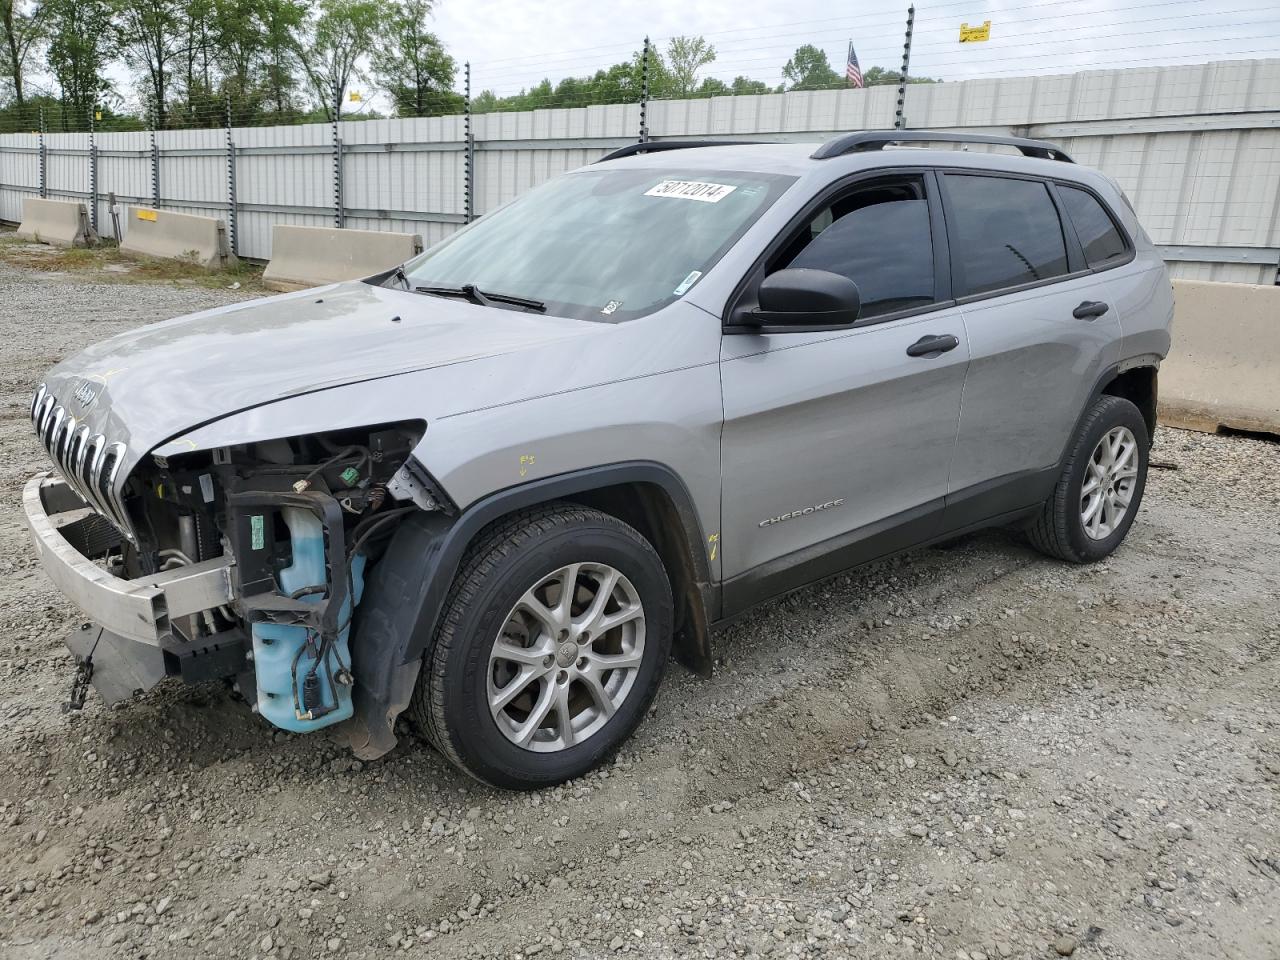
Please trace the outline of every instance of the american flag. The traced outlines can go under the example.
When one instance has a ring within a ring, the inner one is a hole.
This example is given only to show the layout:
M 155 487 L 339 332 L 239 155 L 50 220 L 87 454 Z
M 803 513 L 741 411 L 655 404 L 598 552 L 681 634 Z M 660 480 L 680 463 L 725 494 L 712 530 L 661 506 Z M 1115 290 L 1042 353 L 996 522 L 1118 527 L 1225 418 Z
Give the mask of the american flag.
M 864 85 L 863 78 L 855 51 L 851 41 L 848 47 L 848 52 L 846 70 L 846 78 L 849 85 L 855 88 L 862 88 Z

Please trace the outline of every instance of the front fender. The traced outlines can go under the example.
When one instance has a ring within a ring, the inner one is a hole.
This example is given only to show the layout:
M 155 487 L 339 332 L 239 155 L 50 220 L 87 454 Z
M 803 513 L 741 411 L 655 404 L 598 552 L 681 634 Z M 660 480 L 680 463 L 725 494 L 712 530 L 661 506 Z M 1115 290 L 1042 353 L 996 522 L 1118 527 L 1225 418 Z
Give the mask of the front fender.
M 394 721 L 406 706 L 444 609 L 450 589 L 468 548 L 486 526 L 505 515 L 525 508 L 606 488 L 635 484 L 659 486 L 674 505 L 690 545 L 696 583 L 709 587 L 702 595 L 702 624 L 715 618 L 707 554 L 698 546 L 706 542 L 690 493 L 677 474 L 665 465 L 651 462 L 623 462 L 535 480 L 494 493 L 473 504 L 454 519 L 440 514 L 413 514 L 399 525 L 386 551 L 366 580 L 364 597 L 355 614 L 355 638 L 351 646 L 355 715 L 346 726 L 353 750 L 364 759 L 378 757 L 395 746 Z

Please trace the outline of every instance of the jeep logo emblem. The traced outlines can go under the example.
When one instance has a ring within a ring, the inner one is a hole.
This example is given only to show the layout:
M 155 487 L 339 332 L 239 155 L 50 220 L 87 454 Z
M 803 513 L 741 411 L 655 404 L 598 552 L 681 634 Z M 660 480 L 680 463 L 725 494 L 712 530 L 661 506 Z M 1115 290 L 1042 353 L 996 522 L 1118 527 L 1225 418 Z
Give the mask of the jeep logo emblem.
M 94 401 L 98 393 L 98 388 L 94 383 L 88 380 L 83 380 L 75 390 L 73 396 L 82 410 L 88 408 Z

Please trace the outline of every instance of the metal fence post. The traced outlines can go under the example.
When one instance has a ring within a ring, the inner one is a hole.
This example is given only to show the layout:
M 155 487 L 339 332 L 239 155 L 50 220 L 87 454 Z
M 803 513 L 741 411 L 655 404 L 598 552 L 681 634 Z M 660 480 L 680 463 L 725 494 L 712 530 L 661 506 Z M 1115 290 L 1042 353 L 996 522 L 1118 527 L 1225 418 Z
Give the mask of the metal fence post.
M 650 40 L 647 35 L 644 39 L 641 67 L 641 82 L 639 142 L 643 143 L 649 141 L 649 132 L 647 122 L 647 114 L 649 98 L 649 65 L 651 46 Z
M 151 117 L 152 121 L 150 125 L 150 155 L 152 206 L 158 208 L 160 204 L 160 156 L 157 139 L 156 122 L 157 113 L 153 112 Z
M 95 133 L 96 107 L 91 105 L 89 113 L 89 146 L 88 150 L 89 174 L 90 222 L 95 235 L 98 231 L 99 221 L 98 198 L 98 160 Z
M 334 226 L 342 229 L 345 224 L 342 143 L 340 136 L 339 120 L 342 92 L 340 81 L 335 80 L 332 126 L 332 144 L 334 203 Z
M 905 104 L 905 98 L 908 81 L 908 73 L 911 48 L 914 18 L 914 8 L 912 4 L 908 10 L 901 74 L 898 89 L 897 102 L 894 125 L 895 129 L 906 129 Z
M 472 124 L 471 71 L 469 61 L 464 64 L 464 155 L 463 159 L 464 175 L 464 221 L 469 224 L 474 218 L 474 200 L 473 196 L 474 180 L 474 142 Z
M 39 183 L 39 195 L 42 199 L 47 197 L 47 158 L 45 138 L 45 113 L 42 106 L 39 111 L 38 167 Z
M 227 219 L 228 239 L 232 255 L 238 256 L 238 213 L 236 171 L 236 155 L 232 127 L 232 107 L 230 94 L 226 99 L 226 128 L 225 132 L 226 148 L 228 204 Z

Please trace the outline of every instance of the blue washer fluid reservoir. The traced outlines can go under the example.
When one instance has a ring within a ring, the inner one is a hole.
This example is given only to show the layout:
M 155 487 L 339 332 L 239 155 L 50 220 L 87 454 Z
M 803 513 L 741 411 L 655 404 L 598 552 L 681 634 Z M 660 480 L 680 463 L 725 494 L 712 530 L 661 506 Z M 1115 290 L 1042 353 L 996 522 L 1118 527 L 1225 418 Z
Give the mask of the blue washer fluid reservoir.
M 294 732 L 307 732 L 337 723 L 352 716 L 352 686 L 331 681 L 343 667 L 350 669 L 349 624 L 353 603 L 358 604 L 362 595 L 365 556 L 359 555 L 353 559 L 351 572 L 353 596 L 346 599 L 338 619 L 341 631 L 320 665 L 304 649 L 308 631 L 304 626 L 262 623 L 252 625 L 252 637 L 257 687 L 257 705 L 259 713 L 277 727 Z M 283 592 L 288 594 L 306 587 L 326 583 L 325 553 L 322 521 L 315 515 L 304 509 L 284 508 L 281 512 L 290 533 L 293 563 L 279 572 L 278 579 Z M 318 684 L 320 704 L 336 708 L 313 719 L 300 719 L 294 703 L 303 704 L 303 683 L 314 666 Z M 317 603 L 323 595 L 317 594 L 302 599 Z

